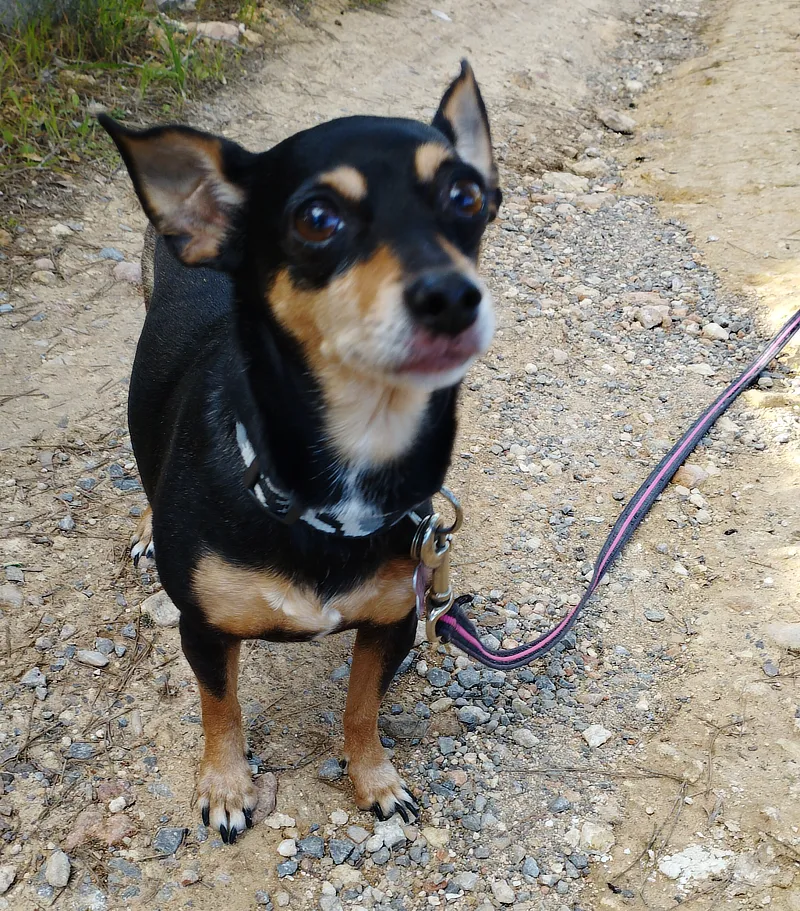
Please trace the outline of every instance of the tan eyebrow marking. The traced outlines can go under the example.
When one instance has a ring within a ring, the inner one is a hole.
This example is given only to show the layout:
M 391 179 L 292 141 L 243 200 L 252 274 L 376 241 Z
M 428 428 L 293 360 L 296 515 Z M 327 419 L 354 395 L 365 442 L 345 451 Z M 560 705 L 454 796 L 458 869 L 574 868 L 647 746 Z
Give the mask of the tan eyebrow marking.
M 441 165 L 446 161 L 452 159 L 452 152 L 448 147 L 436 142 L 427 142 L 418 147 L 415 154 L 415 167 L 418 178 L 421 182 L 428 182 L 432 181 Z
M 340 194 L 346 198 L 356 202 L 363 200 L 367 194 L 367 184 L 366 179 L 362 173 L 351 166 L 341 166 L 321 175 L 319 179 L 320 183 L 326 184 L 334 189 Z

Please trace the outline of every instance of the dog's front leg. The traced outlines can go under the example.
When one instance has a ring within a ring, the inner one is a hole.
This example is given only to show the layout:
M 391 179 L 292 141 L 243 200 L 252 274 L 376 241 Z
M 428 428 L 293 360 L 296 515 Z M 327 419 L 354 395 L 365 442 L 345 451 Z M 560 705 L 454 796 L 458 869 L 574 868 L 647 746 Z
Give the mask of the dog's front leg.
M 407 617 L 397 623 L 385 626 L 366 626 L 359 629 L 355 644 L 344 719 L 345 751 L 349 775 L 354 785 L 357 804 L 363 809 L 372 809 L 380 819 L 386 819 L 398 811 L 407 821 L 418 814 L 417 805 L 388 758 L 380 741 L 377 724 L 380 704 L 399 666 L 412 647 L 416 628 L 416 611 L 412 610 Z
M 198 680 L 200 692 L 205 743 L 205 749 L 198 776 L 197 794 L 204 824 L 218 830 L 224 842 L 233 844 L 239 834 L 252 825 L 252 812 L 257 802 L 257 794 L 246 758 L 246 746 L 237 694 L 240 641 L 208 628 L 202 621 L 183 614 L 180 625 L 183 650 Z

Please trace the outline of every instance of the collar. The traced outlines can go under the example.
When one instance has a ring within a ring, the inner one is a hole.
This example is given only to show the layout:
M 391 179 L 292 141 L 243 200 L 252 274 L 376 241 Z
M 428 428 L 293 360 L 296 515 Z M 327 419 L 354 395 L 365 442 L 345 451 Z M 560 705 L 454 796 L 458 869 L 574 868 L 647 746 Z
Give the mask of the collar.
M 419 520 L 415 511 L 418 504 L 408 509 L 384 513 L 363 498 L 352 482 L 345 482 L 343 496 L 338 502 L 328 505 L 312 507 L 302 505 L 293 493 L 283 488 L 276 479 L 277 475 L 266 451 L 257 455 L 243 422 L 237 418 L 236 425 L 236 440 L 244 467 L 244 485 L 257 503 L 273 518 L 285 525 L 291 525 L 299 521 L 322 533 L 344 538 L 362 538 L 384 532 L 398 524 L 406 517 Z

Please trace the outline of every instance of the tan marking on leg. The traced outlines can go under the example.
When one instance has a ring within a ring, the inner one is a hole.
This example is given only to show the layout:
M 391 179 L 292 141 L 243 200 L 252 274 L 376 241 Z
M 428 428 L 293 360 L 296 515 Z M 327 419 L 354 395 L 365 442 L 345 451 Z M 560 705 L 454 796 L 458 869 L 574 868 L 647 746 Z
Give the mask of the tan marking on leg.
M 342 196 L 354 202 L 359 202 L 367 196 L 367 184 L 366 179 L 360 171 L 350 166 L 341 166 L 320 176 L 319 182 L 333 188 Z
M 397 804 L 414 801 L 401 778 L 388 759 L 379 738 L 377 725 L 379 709 L 382 698 L 381 685 L 384 670 L 381 651 L 378 646 L 364 630 L 359 630 L 354 649 L 344 718 L 345 756 L 348 762 L 348 773 L 354 786 L 356 801 L 360 808 L 369 809 L 378 804 L 386 817 L 392 815 Z
M 211 826 L 217 830 L 223 825 L 229 830 L 234 827 L 239 833 L 246 828 L 244 809 L 252 810 L 257 804 L 257 794 L 246 758 L 246 747 L 241 718 L 241 711 L 237 695 L 240 642 L 229 646 L 226 686 L 222 698 L 199 686 L 205 739 L 205 749 L 198 776 L 197 792 L 201 810 L 208 808 Z
M 368 622 L 383 626 L 398 621 L 407 615 L 415 599 L 412 581 L 415 563 L 409 559 L 397 559 L 384 564 L 372 577 L 352 591 L 323 602 L 311 588 L 297 585 L 287 578 L 266 570 L 256 570 L 230 564 L 217 555 L 211 554 L 202 558 L 193 575 L 193 590 L 207 621 L 216 628 L 233 636 L 251 638 L 280 632 L 312 636 L 329 633 L 339 627 Z
M 154 549 L 152 537 L 152 509 L 149 503 L 140 518 L 135 532 L 131 539 L 131 557 L 138 568 L 143 570 L 148 568 L 154 560 Z
M 418 179 L 422 183 L 428 183 L 432 181 L 443 163 L 453 158 L 452 150 L 442 144 L 435 142 L 427 142 L 418 147 L 415 154 L 415 168 Z

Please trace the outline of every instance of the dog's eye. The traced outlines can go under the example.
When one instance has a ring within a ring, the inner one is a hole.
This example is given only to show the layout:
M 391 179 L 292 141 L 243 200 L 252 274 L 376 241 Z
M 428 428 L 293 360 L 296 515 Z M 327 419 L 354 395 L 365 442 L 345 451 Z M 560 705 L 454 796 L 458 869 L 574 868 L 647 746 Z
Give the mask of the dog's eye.
M 314 200 L 301 207 L 295 215 L 294 228 L 302 239 L 309 243 L 319 244 L 328 241 L 342 228 L 344 223 L 337 209 L 327 201 L 321 200 Z
M 467 217 L 474 217 L 481 213 L 484 205 L 484 198 L 482 190 L 476 182 L 468 179 L 458 179 L 450 186 L 449 199 L 450 207 L 459 215 Z

